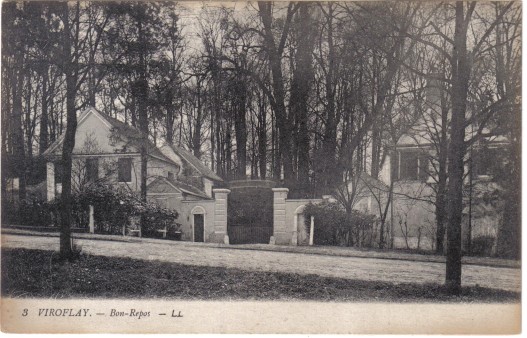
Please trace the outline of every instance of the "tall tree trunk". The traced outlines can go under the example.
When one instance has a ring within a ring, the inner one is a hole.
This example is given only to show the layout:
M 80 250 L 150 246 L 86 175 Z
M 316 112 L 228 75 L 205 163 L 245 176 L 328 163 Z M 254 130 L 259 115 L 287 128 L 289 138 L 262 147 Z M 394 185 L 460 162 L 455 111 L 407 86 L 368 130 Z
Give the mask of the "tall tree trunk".
M 326 108 L 326 122 L 322 146 L 324 158 L 322 183 L 321 187 L 324 193 L 330 192 L 333 188 L 339 177 L 336 170 L 336 136 L 337 122 L 335 118 L 335 76 L 336 56 L 333 35 L 333 28 L 334 4 L 329 3 L 328 12 L 326 16 L 328 47 L 328 59 L 327 74 L 325 80 Z
M 445 221 L 447 217 L 446 207 L 447 207 L 446 203 L 447 181 L 448 175 L 447 171 L 448 141 L 448 116 L 449 112 L 443 92 L 441 90 L 441 134 L 439 142 L 438 167 L 438 177 L 435 206 L 436 226 L 436 253 L 442 255 L 444 254 Z
M 222 161 L 222 155 L 221 157 L 222 151 L 222 142 L 220 134 L 221 130 L 220 117 L 220 112 L 218 108 L 215 113 L 216 117 L 216 124 L 214 134 L 215 132 L 216 148 L 216 169 L 218 173 L 222 176 L 225 176 L 226 172 L 224 170 L 224 164 Z
M 18 71 L 13 72 L 15 76 L 13 76 L 12 88 L 13 106 L 12 104 L 13 112 L 12 130 L 13 136 L 13 153 L 15 160 L 15 166 L 19 179 L 19 199 L 22 200 L 26 198 L 26 175 L 25 171 L 26 167 L 26 158 L 24 142 L 23 121 L 22 123 L 23 109 L 22 103 L 23 89 L 22 90 L 24 77 L 22 56 L 18 56 L 17 65 Z
M 67 2 L 62 3 L 63 11 L 63 20 L 64 30 L 63 37 L 64 41 L 63 50 L 63 67 L 66 80 L 66 105 L 67 121 L 65 137 L 63 144 L 62 156 L 63 174 L 62 172 L 61 215 L 60 253 L 63 258 L 72 259 L 71 227 L 72 212 L 71 199 L 72 157 L 72 153 L 75 145 L 75 136 L 77 125 L 77 121 L 75 105 L 77 80 L 76 75 L 77 73 L 72 58 L 72 43 L 70 35 L 71 31 L 69 12 L 69 6 Z M 77 20 L 79 11 L 79 4 L 78 1 L 76 4 Z
M 298 144 L 297 148 L 298 154 L 298 174 L 299 188 L 303 195 L 307 195 L 309 182 L 309 159 L 310 139 L 308 129 L 308 109 L 309 91 L 313 76 L 312 63 L 313 44 L 314 42 L 312 30 L 313 26 L 309 10 L 309 4 L 305 3 L 299 4 L 298 19 L 298 46 L 296 54 L 296 66 L 291 87 L 291 97 L 290 101 L 291 113 L 296 119 L 298 123 L 298 129 L 297 138 Z
M 235 81 L 235 88 L 234 97 L 235 103 L 234 107 L 235 113 L 235 120 L 234 120 L 236 144 L 236 152 L 237 164 L 236 177 L 240 179 L 246 178 L 247 156 L 247 137 L 246 114 L 247 91 L 245 79 L 241 78 L 240 74 L 238 78 Z
M 371 171 L 371 177 L 378 179 L 381 167 L 382 139 L 382 116 L 379 115 L 377 123 L 374 123 L 372 127 L 372 140 Z
M 41 111 L 40 125 L 39 144 L 39 153 L 42 154 L 48 147 L 49 142 L 48 125 L 48 76 L 49 78 L 48 70 L 49 66 L 45 65 L 42 74 L 42 88 Z
M 267 140 L 266 117 L 267 113 L 265 107 L 266 107 L 265 102 L 265 98 L 261 96 L 261 101 L 258 107 L 259 111 L 258 112 L 258 145 L 259 163 L 260 179 L 266 179 L 267 163 Z
M 175 117 L 174 96 L 174 92 L 173 88 L 168 88 L 166 91 L 164 101 L 164 106 L 166 111 L 165 122 L 166 135 L 165 136 L 168 144 L 173 144 L 174 138 L 174 127 Z
M 145 43 L 143 16 L 137 16 L 137 21 L 136 21 L 139 46 L 141 46 L 138 52 L 139 54 L 139 76 L 136 82 L 136 94 L 137 92 L 136 103 L 138 100 L 138 115 L 139 129 L 141 133 L 140 158 L 141 156 L 140 185 L 140 197 L 143 202 L 147 202 L 147 184 L 148 152 L 148 138 L 149 134 L 148 111 L 148 91 L 149 91 L 147 78 L 146 51 L 142 47 Z M 140 11 L 147 11 L 146 6 L 144 4 L 140 5 Z M 144 218 L 141 221 L 141 226 L 144 227 Z
M 32 123 L 34 122 L 31 116 L 32 87 L 31 71 L 27 68 L 25 74 L 27 78 L 26 83 L 26 111 L 25 124 L 26 148 L 26 155 L 29 161 L 31 161 L 32 155 L 32 150 L 33 132 Z
M 278 131 L 279 149 L 283 166 L 284 180 L 286 186 L 291 185 L 295 180 L 292 163 L 291 142 L 291 135 L 292 131 L 290 118 L 287 115 L 285 104 L 285 92 L 281 61 L 283 45 L 276 46 L 273 34 L 272 19 L 272 8 L 273 4 L 270 2 L 258 2 L 259 12 L 264 28 L 264 38 L 269 62 L 271 70 L 273 95 L 274 97 L 274 109 Z M 292 15 L 290 7 L 288 10 L 288 18 L 284 24 L 283 39 L 286 36 Z
M 12 111 L 11 99 L 12 87 L 11 89 L 10 79 L 13 75 L 13 71 L 7 69 L 7 63 L 5 59 L 5 54 L 1 56 L 3 61 L 2 70 L 2 80 L 6 84 L 2 86 L 2 99 L 3 103 L 1 107 L 1 123 L 3 130 L 1 134 L 1 139 L 2 143 L 1 148 L 1 189 L 1 195 L 2 201 L 7 201 L 7 181 L 8 173 L 10 170 L 7 164 L 7 159 L 9 155 L 12 155 L 12 147 L 10 143 L 11 135 L 10 136 L 11 126 L 11 120 L 10 116 Z M 6 216 L 4 212 L 2 216 Z
M 468 24 L 474 4 L 467 4 L 469 14 L 465 13 L 463 2 L 457 1 L 456 8 L 454 47 L 452 62 L 452 107 L 451 140 L 448 153 L 449 172 L 449 178 L 447 195 L 448 202 L 447 255 L 445 284 L 452 294 L 459 294 L 461 290 L 461 264 L 462 252 L 461 229 L 463 202 L 463 179 L 464 169 L 466 108 L 470 73 L 470 67 L 468 63 L 467 46 L 467 32 Z
M 201 158 L 201 140 L 202 118 L 202 105 L 203 107 L 202 100 L 203 100 L 201 92 L 201 80 L 198 80 L 197 85 L 197 109 L 193 135 L 192 136 L 192 149 L 193 153 L 198 159 Z

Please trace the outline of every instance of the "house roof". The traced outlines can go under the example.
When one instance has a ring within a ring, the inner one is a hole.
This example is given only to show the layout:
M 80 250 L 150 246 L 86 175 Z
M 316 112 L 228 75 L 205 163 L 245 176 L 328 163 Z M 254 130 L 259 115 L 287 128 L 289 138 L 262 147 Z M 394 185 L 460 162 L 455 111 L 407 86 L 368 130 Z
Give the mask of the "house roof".
M 115 131 L 122 135 L 126 137 L 129 142 L 134 146 L 139 148 L 142 136 L 140 130 L 136 128 L 114 118 L 106 115 L 103 115 L 106 120 L 111 124 Z M 163 154 L 159 149 L 152 141 L 148 140 L 147 143 L 147 153 L 152 156 L 157 157 L 165 161 L 173 163 L 173 161 Z
M 426 126 L 426 122 L 421 122 L 421 124 L 415 127 L 410 129 L 408 133 L 402 135 L 399 139 L 396 145 L 398 147 L 424 147 L 432 145 L 433 141 L 427 130 Z M 481 142 L 482 141 L 493 144 L 506 143 L 510 142 L 506 135 L 494 135 L 492 136 L 486 136 L 481 138 Z M 477 136 L 478 131 L 477 129 L 467 128 L 465 134 L 465 140 L 469 141 L 472 137 Z M 487 127 L 482 130 L 483 134 L 487 135 L 491 132 Z M 430 129 L 434 129 L 436 127 L 430 127 Z
M 191 165 L 204 176 L 215 181 L 224 181 L 220 177 L 205 165 L 195 156 L 184 148 L 176 146 L 172 144 L 166 143 L 166 144 L 173 152 Z M 126 136 L 133 139 L 138 139 L 141 135 L 139 130 L 114 118 L 108 116 L 104 116 L 112 125 L 115 128 L 121 133 Z M 171 156 L 166 156 L 162 151 L 151 142 L 149 140 L 149 152 L 172 162 L 175 162 L 169 158 Z
M 384 183 L 378 179 L 374 178 L 368 174 L 364 172 L 360 172 L 360 181 L 364 183 L 367 187 L 372 188 L 373 188 L 384 191 L 388 191 L 389 187 Z
M 195 187 L 189 185 L 182 182 L 167 178 L 168 177 L 159 176 L 153 180 L 147 187 L 148 193 L 162 193 L 179 192 L 195 196 L 204 199 L 210 199 L 212 198 L 206 195 L 206 194 Z
M 147 147 L 147 151 L 149 155 L 170 163 L 176 163 L 176 157 L 180 158 L 196 169 L 203 176 L 215 181 L 223 181 L 219 176 L 206 166 L 196 157 L 188 151 L 182 148 L 167 143 L 163 149 L 158 148 L 154 143 L 148 140 Z M 136 128 L 114 118 L 99 112 L 94 107 L 88 107 L 78 116 L 79 127 L 90 113 L 94 114 L 101 119 L 110 127 L 115 130 L 118 134 L 123 136 L 128 143 L 134 147 L 140 148 L 141 136 L 141 132 Z M 42 154 L 49 157 L 64 142 L 65 132 Z M 186 189 L 190 193 L 194 192 L 196 194 L 200 190 L 191 190 L 196 188 L 188 186 L 185 187 L 181 186 L 182 189 Z M 177 185 L 181 182 L 172 182 Z
M 79 123 L 77 128 L 81 125 L 89 113 L 95 114 L 100 118 L 107 122 L 108 125 L 121 135 L 125 137 L 128 142 L 133 146 L 139 148 L 141 139 L 141 132 L 136 128 L 107 115 L 101 113 L 92 107 L 88 107 L 79 115 L 78 119 Z M 155 157 L 171 163 L 174 162 L 167 157 L 148 139 L 147 148 L 147 153 L 151 156 Z M 63 144 L 65 136 L 65 132 L 60 137 L 49 146 L 43 154 L 45 156 L 53 155 L 54 151 Z
M 168 144 L 166 145 L 180 157 L 191 165 L 204 176 L 212 180 L 217 181 L 224 181 L 219 176 L 206 166 L 195 156 L 188 151 L 183 148 L 174 145 Z

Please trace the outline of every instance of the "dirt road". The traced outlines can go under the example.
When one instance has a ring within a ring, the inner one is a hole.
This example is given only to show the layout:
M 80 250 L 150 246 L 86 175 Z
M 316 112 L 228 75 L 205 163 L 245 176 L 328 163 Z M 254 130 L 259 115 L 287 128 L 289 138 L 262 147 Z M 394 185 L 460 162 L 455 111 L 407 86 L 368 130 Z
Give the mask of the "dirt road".
M 400 283 L 410 282 L 419 283 L 443 283 L 445 267 L 444 263 L 381 259 L 375 258 L 344 257 L 296 253 L 253 250 L 241 250 L 196 244 L 190 245 L 180 242 L 156 241 L 132 242 L 119 242 L 83 239 L 77 239 L 76 244 L 80 245 L 84 253 L 103 256 L 124 257 L 145 260 L 156 260 L 191 265 L 225 267 L 261 271 L 284 272 L 303 274 L 315 274 L 321 276 Z M 463 270 L 463 284 L 517 291 L 521 290 L 521 269 L 505 268 L 471 265 L 464 265 Z M 58 238 L 4 234 L 2 238 L 2 247 L 50 250 L 58 250 Z

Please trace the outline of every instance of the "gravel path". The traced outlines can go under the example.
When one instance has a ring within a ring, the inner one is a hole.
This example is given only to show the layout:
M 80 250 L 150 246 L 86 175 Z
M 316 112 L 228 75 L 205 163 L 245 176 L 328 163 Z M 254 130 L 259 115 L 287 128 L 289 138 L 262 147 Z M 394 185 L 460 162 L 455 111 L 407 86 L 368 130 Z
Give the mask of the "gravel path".
M 393 260 L 370 258 L 331 256 L 284 252 L 279 252 L 252 250 L 236 250 L 236 249 L 195 245 L 183 245 L 176 242 L 118 242 L 77 239 L 76 243 L 82 247 L 83 252 L 101 256 L 124 257 L 146 260 L 157 260 L 191 265 L 227 267 L 248 270 L 295 273 L 302 274 L 315 274 L 321 276 L 400 283 L 410 282 L 423 283 L 443 283 L 444 277 L 445 263 Z M 463 268 L 463 284 L 517 291 L 521 290 L 521 269 L 466 265 Z M 2 246 L 6 248 L 20 248 L 50 250 L 58 250 L 58 239 L 51 237 L 25 236 L 3 234 L 2 239 Z

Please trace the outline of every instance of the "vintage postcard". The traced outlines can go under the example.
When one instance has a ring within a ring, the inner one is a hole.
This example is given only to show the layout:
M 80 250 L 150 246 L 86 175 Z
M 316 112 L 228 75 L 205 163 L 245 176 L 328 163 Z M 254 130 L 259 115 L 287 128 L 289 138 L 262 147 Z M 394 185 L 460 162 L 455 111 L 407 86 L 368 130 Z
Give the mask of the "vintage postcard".
M 522 2 L 365 1 L 301 2 L 7 1 L 2 3 L 1 100 L 1 329 L 11 333 L 166 333 L 433 334 L 516 334 L 521 332 L 521 62 Z

